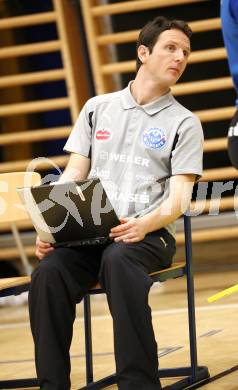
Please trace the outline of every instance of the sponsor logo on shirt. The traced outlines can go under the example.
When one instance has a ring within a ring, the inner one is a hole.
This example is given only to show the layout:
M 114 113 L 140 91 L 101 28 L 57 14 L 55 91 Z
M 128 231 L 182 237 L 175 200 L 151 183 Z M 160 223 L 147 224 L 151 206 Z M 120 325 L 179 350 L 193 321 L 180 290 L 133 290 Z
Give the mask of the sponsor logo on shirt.
M 118 201 L 122 201 L 131 203 L 137 203 L 148 204 L 149 202 L 149 195 L 145 193 L 139 194 L 119 192 L 120 191 L 107 191 L 107 194 L 110 200 L 112 201 L 114 200 Z
M 143 158 L 139 156 L 133 156 L 125 154 L 118 154 L 118 153 L 102 151 L 100 154 L 100 159 L 109 161 L 125 163 L 131 163 L 142 166 L 149 167 L 150 161 L 147 159 Z
M 165 130 L 155 127 L 151 127 L 153 128 L 146 129 L 143 134 L 143 141 L 146 147 L 153 149 L 161 149 L 165 144 L 167 140 Z
M 110 130 L 108 129 L 100 129 L 96 131 L 96 140 L 101 141 L 108 141 L 112 138 L 112 134 Z
M 96 168 L 92 168 L 90 172 L 90 177 L 98 177 L 104 179 L 109 179 L 110 175 L 110 171 L 109 170 L 101 169 L 98 167 L 94 167 Z
M 237 136 L 238 136 L 238 123 L 234 126 L 229 127 L 228 136 L 228 137 Z

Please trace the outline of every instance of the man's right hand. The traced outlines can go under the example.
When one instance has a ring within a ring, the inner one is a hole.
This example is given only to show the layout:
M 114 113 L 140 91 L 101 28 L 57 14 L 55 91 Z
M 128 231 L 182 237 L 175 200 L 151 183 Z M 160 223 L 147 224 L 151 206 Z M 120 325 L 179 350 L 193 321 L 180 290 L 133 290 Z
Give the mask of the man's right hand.
M 40 239 L 37 235 L 36 242 L 36 249 L 35 253 L 38 259 L 41 260 L 49 253 L 54 250 L 54 248 L 51 244 L 40 240 Z

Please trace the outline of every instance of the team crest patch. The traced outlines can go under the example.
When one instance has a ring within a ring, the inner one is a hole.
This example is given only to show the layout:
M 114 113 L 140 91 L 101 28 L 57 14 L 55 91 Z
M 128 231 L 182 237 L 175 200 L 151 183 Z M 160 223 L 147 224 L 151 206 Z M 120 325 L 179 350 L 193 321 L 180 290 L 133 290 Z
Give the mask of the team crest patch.
M 143 134 L 143 141 L 146 146 L 147 147 L 153 149 L 161 149 L 165 144 L 167 140 L 165 130 L 155 127 L 151 127 L 153 128 L 146 129 Z
M 100 141 L 108 141 L 112 138 L 112 134 L 110 130 L 108 129 L 100 129 L 102 130 L 97 130 L 96 133 L 96 139 Z

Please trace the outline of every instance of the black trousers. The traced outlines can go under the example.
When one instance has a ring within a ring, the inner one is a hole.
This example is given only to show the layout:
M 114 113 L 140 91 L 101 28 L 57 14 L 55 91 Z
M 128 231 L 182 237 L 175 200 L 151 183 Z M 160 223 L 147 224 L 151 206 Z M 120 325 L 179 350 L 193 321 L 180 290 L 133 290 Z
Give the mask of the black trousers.
M 29 307 L 31 327 L 35 345 L 35 357 L 37 374 L 41 390 L 70 390 L 70 360 L 69 351 L 71 343 L 76 303 L 80 302 L 90 288 L 99 280 L 105 290 L 111 314 L 113 319 L 114 335 L 114 341 L 117 381 L 120 390 L 148 390 L 161 389 L 160 381 L 158 375 L 158 363 L 157 348 L 152 325 L 151 310 L 148 304 L 148 295 L 152 282 L 148 273 L 170 266 L 175 252 L 175 239 L 164 229 L 146 235 L 144 240 L 134 244 L 112 243 L 106 246 L 96 246 L 61 248 L 56 249 L 43 259 L 33 273 L 29 296 Z
M 228 138 L 228 154 L 232 165 L 237 169 L 238 169 L 238 109 L 237 109 L 232 119 L 229 127 Z

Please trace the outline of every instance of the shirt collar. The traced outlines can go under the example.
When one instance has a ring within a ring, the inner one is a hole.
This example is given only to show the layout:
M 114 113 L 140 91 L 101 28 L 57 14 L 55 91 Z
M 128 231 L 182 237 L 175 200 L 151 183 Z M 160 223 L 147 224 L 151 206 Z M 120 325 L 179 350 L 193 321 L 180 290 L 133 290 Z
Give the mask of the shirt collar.
M 122 90 L 121 100 L 123 109 L 128 110 L 126 109 L 131 109 L 137 107 L 139 107 L 143 109 L 147 114 L 152 115 L 156 114 L 157 113 L 167 107 L 173 104 L 173 96 L 172 96 L 170 91 L 165 95 L 164 95 L 157 100 L 147 104 L 143 105 L 138 105 L 131 93 L 130 87 L 133 81 L 130 81 L 128 85 L 125 89 Z

